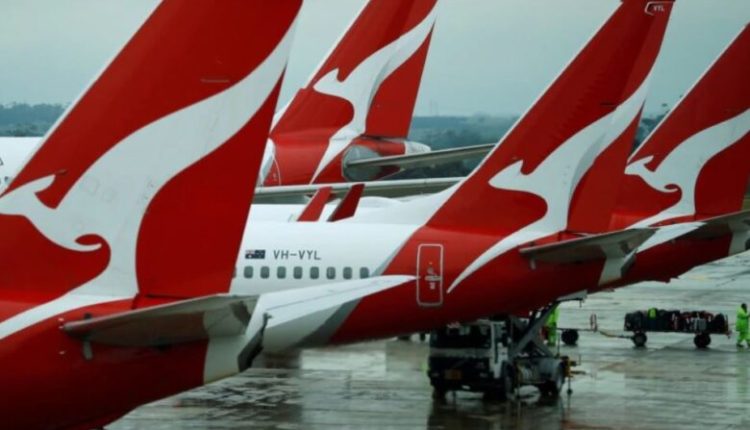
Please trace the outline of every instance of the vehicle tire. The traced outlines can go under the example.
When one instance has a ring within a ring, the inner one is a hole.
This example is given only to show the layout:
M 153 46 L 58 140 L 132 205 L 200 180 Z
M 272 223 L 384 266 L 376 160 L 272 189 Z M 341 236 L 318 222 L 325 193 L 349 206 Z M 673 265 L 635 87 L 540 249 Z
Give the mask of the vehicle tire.
M 573 346 L 577 345 L 577 342 L 579 338 L 579 334 L 577 330 L 571 329 L 563 330 L 561 337 L 564 344 L 568 346 Z
M 501 401 L 505 401 L 509 400 L 513 397 L 515 390 L 515 371 L 512 365 L 506 364 L 503 368 L 501 376 L 501 383 L 499 389 L 499 397 Z
M 503 388 L 499 385 L 492 388 L 489 388 L 483 391 L 483 401 L 490 402 L 505 401 L 506 399 L 503 393 Z
M 636 332 L 631 338 L 636 348 L 644 348 L 648 338 L 647 337 L 646 333 L 642 332 Z
M 711 343 L 711 339 L 710 335 L 705 333 L 700 333 L 702 334 L 697 334 L 694 338 L 694 343 L 696 347 L 700 349 L 704 349 L 708 347 Z
M 410 341 L 411 339 L 411 334 L 407 335 L 402 335 L 397 337 L 398 340 L 403 341 Z
M 443 386 L 439 384 L 434 384 L 433 387 L 432 398 L 436 400 L 444 400 L 446 396 L 447 390 Z
M 555 379 L 547 381 L 539 386 L 540 391 L 542 395 L 552 397 L 557 397 L 562 391 L 564 387 L 565 381 L 565 367 L 563 363 L 560 363 L 554 376 L 552 377 Z

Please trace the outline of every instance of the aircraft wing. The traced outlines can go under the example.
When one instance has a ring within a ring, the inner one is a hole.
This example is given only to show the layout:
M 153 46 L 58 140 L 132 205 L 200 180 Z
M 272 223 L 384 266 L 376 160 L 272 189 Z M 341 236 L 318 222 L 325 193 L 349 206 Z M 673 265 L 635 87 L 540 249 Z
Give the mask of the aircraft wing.
M 641 228 L 594 235 L 548 244 L 520 248 L 520 254 L 533 262 L 543 262 L 559 264 L 566 264 L 603 259 L 620 258 L 628 256 L 650 237 L 654 234 L 654 230 L 649 228 Z
M 345 164 L 345 169 L 350 169 L 380 167 L 397 167 L 403 169 L 425 167 L 453 162 L 462 161 L 469 158 L 479 157 L 483 157 L 495 147 L 497 143 L 489 143 L 462 147 L 439 150 L 429 152 L 390 156 L 369 158 L 349 161 Z
M 258 301 L 258 296 L 215 295 L 191 299 L 99 317 L 64 324 L 62 328 L 70 336 L 91 342 L 117 346 L 139 347 L 171 345 L 218 337 L 237 335 L 244 333 Z
M 451 177 L 449 178 L 413 179 L 405 180 L 391 180 L 366 182 L 362 196 L 376 196 L 392 198 L 439 192 L 464 179 L 460 177 Z M 262 187 L 256 188 L 254 203 L 294 203 L 303 202 L 306 196 L 315 194 L 321 187 L 331 187 L 331 194 L 340 197 L 348 192 L 355 183 L 334 183 L 332 184 L 320 184 Z

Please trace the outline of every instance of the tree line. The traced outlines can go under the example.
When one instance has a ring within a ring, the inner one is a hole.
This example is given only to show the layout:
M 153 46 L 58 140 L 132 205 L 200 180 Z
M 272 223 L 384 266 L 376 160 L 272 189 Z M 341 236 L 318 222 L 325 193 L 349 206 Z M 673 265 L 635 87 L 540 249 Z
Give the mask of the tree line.
M 472 116 L 417 116 L 412 121 L 409 139 L 426 144 L 434 150 L 498 142 L 519 118 L 512 116 L 500 117 L 485 115 L 474 115 Z M 0 106 L 0 136 L 43 136 L 65 110 L 66 106 L 59 104 L 39 104 L 14 103 Z M 480 160 L 479 157 L 458 162 L 431 167 L 410 170 L 397 174 L 399 178 L 419 178 L 464 176 L 474 169 Z M 644 117 L 639 126 L 634 148 L 638 146 L 663 118 L 665 114 Z
M 40 104 L 14 103 L 4 105 L 0 105 L 0 136 L 42 136 L 50 128 L 65 109 L 65 105 L 44 103 Z

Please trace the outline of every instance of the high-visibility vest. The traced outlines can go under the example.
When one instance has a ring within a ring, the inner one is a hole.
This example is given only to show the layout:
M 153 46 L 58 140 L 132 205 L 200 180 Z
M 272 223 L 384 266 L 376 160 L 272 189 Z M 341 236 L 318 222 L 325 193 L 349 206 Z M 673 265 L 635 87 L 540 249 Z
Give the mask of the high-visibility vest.
M 548 327 L 555 326 L 557 325 L 558 318 L 559 316 L 559 308 L 557 305 L 548 317 L 545 325 Z
M 736 328 L 737 331 L 744 332 L 748 331 L 748 312 L 740 306 L 737 311 Z

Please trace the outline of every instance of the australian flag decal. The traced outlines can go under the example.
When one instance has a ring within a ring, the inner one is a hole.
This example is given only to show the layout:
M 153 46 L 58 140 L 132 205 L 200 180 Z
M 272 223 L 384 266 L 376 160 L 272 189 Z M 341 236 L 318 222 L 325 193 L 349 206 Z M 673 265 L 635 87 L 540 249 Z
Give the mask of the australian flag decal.
M 254 250 L 246 250 L 245 253 L 245 258 L 248 259 L 265 259 L 266 251 L 264 250 L 260 250 L 256 249 Z

